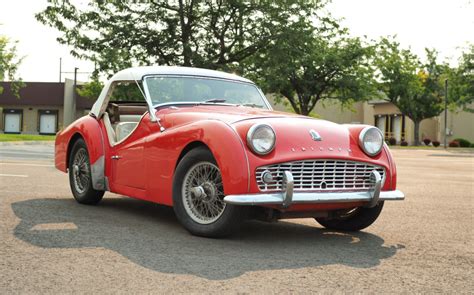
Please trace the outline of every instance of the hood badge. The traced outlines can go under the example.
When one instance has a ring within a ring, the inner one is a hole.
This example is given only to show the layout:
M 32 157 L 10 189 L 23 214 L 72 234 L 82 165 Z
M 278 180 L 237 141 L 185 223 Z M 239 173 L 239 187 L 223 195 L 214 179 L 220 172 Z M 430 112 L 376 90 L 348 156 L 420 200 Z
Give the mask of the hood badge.
M 322 141 L 322 138 L 318 132 L 313 129 L 309 130 L 309 132 L 311 136 L 311 138 L 315 141 Z

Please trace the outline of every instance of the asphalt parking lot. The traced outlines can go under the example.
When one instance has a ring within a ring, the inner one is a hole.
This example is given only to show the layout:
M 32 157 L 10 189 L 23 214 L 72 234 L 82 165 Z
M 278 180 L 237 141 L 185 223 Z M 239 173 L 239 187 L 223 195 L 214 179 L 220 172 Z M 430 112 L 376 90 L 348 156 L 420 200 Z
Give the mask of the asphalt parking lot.
M 0 294 L 19 293 L 151 293 L 281 293 L 341 292 L 354 293 L 472 293 L 474 289 L 474 237 L 473 233 L 474 177 L 474 158 L 472 153 L 457 153 L 441 150 L 393 150 L 398 169 L 398 187 L 407 194 L 404 202 L 387 202 L 381 216 L 374 225 L 362 232 L 353 234 L 333 232 L 322 229 L 314 220 L 304 219 L 274 223 L 248 222 L 239 234 L 229 239 L 214 240 L 191 236 L 178 224 L 172 209 L 107 193 L 99 206 L 93 207 L 76 204 L 69 190 L 67 175 L 55 170 L 53 166 L 53 150 L 51 145 L 31 146 L 0 146 Z

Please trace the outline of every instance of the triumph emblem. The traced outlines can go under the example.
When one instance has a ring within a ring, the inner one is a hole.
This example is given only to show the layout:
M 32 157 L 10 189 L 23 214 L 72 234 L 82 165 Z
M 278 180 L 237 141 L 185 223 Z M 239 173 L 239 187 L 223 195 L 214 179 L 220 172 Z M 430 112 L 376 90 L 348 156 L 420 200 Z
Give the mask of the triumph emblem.
M 315 141 L 322 141 L 322 138 L 318 132 L 312 129 L 309 132 L 311 136 L 311 138 Z

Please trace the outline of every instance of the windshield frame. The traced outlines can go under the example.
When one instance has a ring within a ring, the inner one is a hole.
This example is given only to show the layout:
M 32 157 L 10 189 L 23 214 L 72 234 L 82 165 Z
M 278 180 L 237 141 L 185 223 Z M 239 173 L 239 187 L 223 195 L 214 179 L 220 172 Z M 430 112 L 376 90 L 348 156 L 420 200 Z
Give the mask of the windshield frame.
M 142 78 L 142 83 L 147 100 L 155 109 L 163 106 L 182 105 L 213 105 L 236 106 L 244 106 L 240 104 L 234 104 L 222 102 L 223 103 L 217 102 L 193 101 L 184 101 L 169 102 L 154 104 L 149 91 L 147 80 L 151 78 L 161 77 L 172 78 L 193 78 L 215 80 L 225 81 L 230 82 L 248 85 L 255 87 L 261 98 L 263 102 L 263 109 L 269 110 L 273 110 L 270 104 L 260 88 L 254 83 L 218 77 L 195 75 L 189 75 L 152 74 L 148 75 L 144 75 Z M 245 106 L 253 108 L 255 108 L 251 106 Z

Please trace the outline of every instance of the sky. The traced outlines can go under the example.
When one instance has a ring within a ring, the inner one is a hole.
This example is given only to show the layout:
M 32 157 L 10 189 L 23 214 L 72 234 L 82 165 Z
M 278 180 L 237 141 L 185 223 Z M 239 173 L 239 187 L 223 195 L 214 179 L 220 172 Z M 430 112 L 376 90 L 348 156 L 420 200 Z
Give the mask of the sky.
M 334 17 L 341 19 L 343 25 L 349 28 L 352 35 L 357 36 L 366 36 L 370 39 L 377 39 L 382 36 L 396 35 L 402 46 L 410 49 L 423 58 L 425 47 L 437 49 L 442 60 L 449 59 L 453 65 L 460 55 L 462 48 L 466 47 L 469 42 L 474 44 L 474 0 L 337 0 L 333 0 L 328 9 Z M 47 0 L 5 0 L 0 10 L 0 35 L 4 35 L 18 42 L 17 47 L 18 55 L 24 57 L 18 74 L 25 81 L 54 82 L 59 81 L 59 59 L 62 58 L 62 69 L 66 72 L 73 72 L 75 67 L 79 67 L 79 72 L 86 72 L 78 76 L 79 80 L 86 81 L 94 67 L 91 62 L 76 59 L 70 55 L 70 48 L 64 45 L 60 45 L 56 40 L 60 33 L 36 21 L 34 15 L 46 7 Z M 72 74 L 64 73 L 61 77 L 73 78 Z

